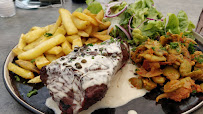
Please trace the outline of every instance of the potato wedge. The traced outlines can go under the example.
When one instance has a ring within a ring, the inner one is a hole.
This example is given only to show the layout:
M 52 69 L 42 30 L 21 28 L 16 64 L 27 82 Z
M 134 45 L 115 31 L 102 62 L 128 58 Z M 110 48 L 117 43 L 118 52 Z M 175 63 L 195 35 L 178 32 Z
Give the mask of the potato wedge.
M 37 65 L 38 69 L 41 69 L 42 67 L 47 65 L 50 64 L 50 61 L 47 60 L 44 55 L 42 55 L 38 57 L 35 59 L 36 67 Z
M 24 52 L 23 50 L 17 47 L 13 49 L 12 48 L 12 52 L 16 55 L 14 56 L 17 56 Z
M 66 55 L 70 53 L 72 51 L 71 46 L 71 44 L 67 41 L 66 41 L 62 43 L 62 47 L 63 51 Z
M 36 40 L 42 36 L 46 31 L 45 29 L 41 28 L 34 30 L 27 33 L 22 37 L 23 39 L 26 43 L 30 43 Z
M 47 59 L 47 60 L 51 62 L 57 59 L 56 55 L 49 54 L 45 54 L 45 56 Z
M 40 76 L 38 76 L 34 77 L 34 78 L 29 80 L 27 83 L 39 83 L 43 81 L 40 79 Z
M 78 31 L 78 35 L 84 37 L 89 37 L 89 34 L 83 31 Z
M 71 16 L 71 14 L 68 10 L 61 8 L 60 7 L 59 12 L 60 13 L 62 20 L 62 22 L 66 29 L 68 35 L 72 35 L 78 33 L 78 31 L 73 22 Z
M 32 72 L 28 70 L 26 70 L 10 62 L 8 65 L 8 70 L 9 70 L 18 75 L 22 77 L 23 78 L 27 79 L 31 79 L 35 77 L 34 76 L 33 72 Z
M 78 35 L 70 35 L 72 36 L 67 36 L 66 38 L 69 43 L 72 43 L 74 39 L 82 38 Z
M 29 61 L 21 60 L 16 60 L 15 63 L 19 65 L 21 67 L 27 70 L 29 70 L 33 72 L 35 72 L 39 74 L 40 73 L 38 68 L 33 64 Z
M 88 38 L 88 39 L 85 43 L 86 45 L 92 43 L 96 43 L 98 40 L 98 38 Z
M 82 45 L 83 47 L 82 43 L 81 38 L 76 38 L 78 39 L 74 39 L 72 44 L 72 48 L 73 50 L 75 46 L 81 47 Z
M 59 44 L 60 44 L 66 40 L 67 39 L 63 36 L 65 35 L 60 35 L 62 34 L 58 35 L 46 41 L 45 41 L 34 48 L 25 52 L 24 52 L 19 55 L 18 56 L 19 59 L 26 60 L 31 60 L 41 55 L 48 50 Z
M 18 43 L 18 48 L 22 50 L 23 50 L 23 49 L 26 45 L 26 43 L 23 38 L 24 37 L 24 33 L 23 35 L 22 33 Z
M 53 54 L 57 55 L 58 54 L 62 51 L 62 47 L 60 46 L 56 46 L 52 48 L 45 52 L 47 54 Z
M 82 20 L 88 21 L 94 25 L 97 26 L 99 25 L 95 19 L 83 13 L 77 12 L 73 12 L 72 15 L 77 17 Z
M 90 22 L 89 21 L 85 21 L 78 18 L 74 16 L 72 16 L 72 19 L 77 29 L 82 30 L 86 29 L 89 24 L 90 26 Z

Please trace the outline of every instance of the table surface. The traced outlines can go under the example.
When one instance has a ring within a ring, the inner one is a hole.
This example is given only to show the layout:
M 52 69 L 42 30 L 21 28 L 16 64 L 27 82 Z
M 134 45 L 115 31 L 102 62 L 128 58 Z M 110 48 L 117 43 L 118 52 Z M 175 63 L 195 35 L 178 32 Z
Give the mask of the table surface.
M 21 33 L 26 33 L 31 27 L 36 26 L 45 26 L 49 24 L 54 23 L 57 19 L 59 15 L 58 10 L 58 8 L 34 9 L 36 10 L 25 10 L 16 8 L 16 15 L 10 18 L 0 18 L 0 69 L 3 69 L 3 65 L 6 58 L 8 54 L 11 50 L 18 42 Z M 178 11 L 183 10 L 187 13 L 189 19 L 196 25 L 203 7 L 203 0 L 154 0 L 155 4 L 155 6 L 165 17 L 167 13 L 173 13 L 177 14 Z M 27 114 L 32 113 L 26 109 L 14 100 L 10 94 L 8 92 L 5 87 L 1 75 L 0 78 L 0 113 L 7 114 Z M 72 1 L 71 0 L 67 0 L 67 1 L 64 6 L 64 7 L 72 12 L 79 7 L 81 7 L 85 8 L 87 6 L 84 4 L 80 4 L 72 3 Z M 192 113 L 194 114 L 202 114 L 203 112 L 203 107 L 199 109 Z M 0 70 L 0 74 L 2 75 L 2 70 Z M 131 1 L 129 2 L 135 1 L 133 0 L 129 0 Z

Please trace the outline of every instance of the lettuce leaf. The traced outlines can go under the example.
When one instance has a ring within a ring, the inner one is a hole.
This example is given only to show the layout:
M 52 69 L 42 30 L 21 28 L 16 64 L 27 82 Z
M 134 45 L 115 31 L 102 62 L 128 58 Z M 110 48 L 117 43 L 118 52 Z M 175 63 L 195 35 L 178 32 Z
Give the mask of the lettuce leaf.
M 189 23 L 187 15 L 184 11 L 181 10 L 181 12 L 180 10 L 177 16 L 177 17 L 179 21 L 180 32 L 183 32 L 187 30 Z
M 84 10 L 82 8 L 78 8 L 74 11 L 78 12 L 82 12 Z
M 95 14 L 99 13 L 102 9 L 102 5 L 97 1 L 93 0 L 86 0 L 86 4 L 88 5 L 87 9 L 92 13 Z
M 168 14 L 169 18 L 168 23 L 166 26 L 166 31 L 174 34 L 179 34 L 180 32 L 179 21 L 175 14 L 169 13 Z

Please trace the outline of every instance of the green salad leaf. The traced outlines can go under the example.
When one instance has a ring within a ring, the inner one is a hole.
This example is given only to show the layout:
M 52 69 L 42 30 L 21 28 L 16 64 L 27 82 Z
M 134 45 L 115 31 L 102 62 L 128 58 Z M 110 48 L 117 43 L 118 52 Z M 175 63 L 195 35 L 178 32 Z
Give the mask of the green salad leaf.
M 181 10 L 181 12 L 180 10 L 177 16 L 177 17 L 179 21 L 180 32 L 183 32 L 187 30 L 189 23 L 187 15 L 184 11 Z
M 180 32 L 179 21 L 175 14 L 169 13 L 168 12 L 169 21 L 168 19 L 168 24 L 166 26 L 166 31 L 174 34 L 179 34 Z
M 101 5 L 98 1 L 92 0 L 86 0 L 86 4 L 89 6 L 87 8 L 91 13 L 96 14 L 98 13 L 103 9 Z
M 82 12 L 83 10 L 83 8 L 78 8 L 74 11 L 78 12 Z

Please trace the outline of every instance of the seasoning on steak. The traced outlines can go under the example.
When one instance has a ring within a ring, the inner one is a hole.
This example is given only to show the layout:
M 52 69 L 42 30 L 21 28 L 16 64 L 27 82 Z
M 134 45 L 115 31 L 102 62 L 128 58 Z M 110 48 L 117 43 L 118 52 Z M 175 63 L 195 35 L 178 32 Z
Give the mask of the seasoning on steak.
M 109 85 L 109 83 L 112 77 L 127 61 L 129 57 L 129 48 L 127 44 L 119 41 L 115 39 L 111 39 L 104 42 L 100 45 L 95 44 L 95 45 L 84 46 L 80 48 L 75 48 L 73 52 L 54 61 L 50 64 L 42 68 L 40 73 L 42 82 L 47 86 L 54 101 L 57 102 L 62 113 L 75 114 L 83 110 L 87 109 L 98 101 L 100 101 L 105 95 Z

